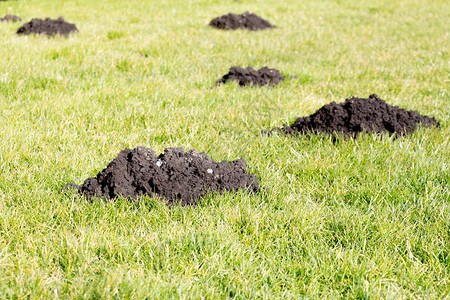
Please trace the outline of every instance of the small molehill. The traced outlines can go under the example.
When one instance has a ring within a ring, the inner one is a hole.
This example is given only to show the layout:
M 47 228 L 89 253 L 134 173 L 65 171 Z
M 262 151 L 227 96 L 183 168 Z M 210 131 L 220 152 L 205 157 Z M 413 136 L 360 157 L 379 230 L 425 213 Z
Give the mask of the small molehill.
M 164 198 L 168 204 L 179 202 L 183 205 L 196 205 L 200 198 L 210 193 L 221 193 L 227 191 L 236 191 L 240 189 L 246 189 L 252 192 L 259 191 L 258 180 L 254 175 L 246 173 L 246 160 L 240 159 L 230 162 L 225 161 L 216 162 L 203 152 L 199 153 L 193 149 L 186 152 L 181 148 L 167 148 L 158 157 L 153 150 L 145 147 L 135 147 L 137 148 L 123 150 L 118 155 L 108 166 L 95 177 L 89 178 L 80 186 L 69 183 L 62 189 L 75 188 L 81 194 L 88 198 L 95 197 L 102 197 L 108 199 L 113 199 L 119 196 L 132 199 L 145 195 Z
M 19 17 L 19 16 L 7 14 L 2 18 L 0 18 L 0 21 L 5 22 L 18 22 L 23 20 Z
M 34 18 L 30 22 L 26 23 L 18 29 L 17 34 L 19 35 L 40 34 L 44 34 L 50 36 L 58 35 L 67 36 L 71 33 L 78 32 L 77 27 L 73 24 L 66 22 L 63 17 L 59 17 L 58 19 L 54 20 L 49 18 L 43 19 Z
M 257 86 L 272 85 L 276 85 L 284 81 L 285 78 L 278 69 L 271 69 L 267 67 L 264 67 L 258 70 L 254 70 L 252 67 L 243 68 L 236 66 L 234 66 L 229 69 L 229 73 L 225 75 L 220 79 L 216 80 L 216 86 L 229 81 L 237 81 L 240 86 L 245 86 L 250 85 Z
M 229 30 L 244 29 L 256 31 L 257 30 L 262 30 L 276 27 L 270 24 L 271 23 L 252 13 L 246 12 L 242 14 L 235 14 L 231 13 L 215 18 L 211 20 L 209 25 L 216 28 L 220 29 Z
M 435 126 L 439 127 L 439 124 L 434 117 L 430 117 L 421 115 L 415 111 L 410 111 L 394 106 L 389 105 L 375 94 L 371 94 L 368 99 L 352 97 L 348 99 L 343 103 L 338 104 L 333 102 L 324 106 L 310 116 L 304 117 L 299 117 L 292 125 L 281 128 L 275 128 L 269 131 L 263 131 L 263 134 L 269 134 L 275 131 L 281 132 L 285 134 L 303 134 L 309 132 L 317 133 L 338 134 L 347 137 L 354 136 L 361 132 L 374 133 L 386 133 L 398 135 L 410 134 L 420 125 L 427 127 Z

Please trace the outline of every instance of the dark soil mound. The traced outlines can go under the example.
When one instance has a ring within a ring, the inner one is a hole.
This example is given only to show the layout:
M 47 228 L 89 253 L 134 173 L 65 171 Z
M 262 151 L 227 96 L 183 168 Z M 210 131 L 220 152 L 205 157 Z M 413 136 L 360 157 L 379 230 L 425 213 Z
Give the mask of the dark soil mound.
M 236 14 L 230 13 L 226 15 L 219 17 L 215 18 L 211 21 L 209 25 L 216 28 L 228 30 L 242 29 L 255 30 L 261 30 L 270 28 L 274 28 L 276 26 L 271 25 L 268 21 L 263 19 L 255 14 L 247 12 L 241 14 Z
M 69 184 L 63 189 L 76 187 L 79 192 L 89 198 L 96 196 L 112 199 L 118 196 L 135 199 L 143 195 L 155 196 L 165 198 L 168 203 L 180 202 L 184 205 L 196 204 L 199 198 L 209 193 L 221 193 L 225 191 L 234 191 L 245 188 L 252 192 L 256 192 L 259 188 L 257 178 L 252 174 L 246 174 L 246 162 L 242 159 L 229 162 L 225 161 L 217 162 L 213 160 L 203 152 L 199 153 L 193 149 L 186 152 L 181 148 L 167 148 L 158 157 L 153 150 L 143 147 L 136 148 L 123 150 L 118 155 L 108 166 L 95 177 L 89 178 L 80 186 Z
M 21 21 L 23 20 L 19 17 L 14 15 L 7 14 L 2 18 L 0 18 L 0 21 L 5 22 L 16 22 Z
M 395 106 L 390 106 L 383 100 L 379 98 L 376 94 L 371 94 L 368 99 L 355 97 L 348 99 L 343 103 L 338 104 L 333 102 L 324 106 L 310 116 L 304 117 L 300 117 L 290 126 L 286 126 L 282 128 L 275 128 L 270 131 L 263 132 L 263 134 L 269 134 L 274 131 L 280 131 L 286 134 L 290 134 L 312 132 L 317 133 L 340 134 L 345 137 L 354 136 L 360 132 L 387 133 L 399 135 L 412 133 L 420 124 L 427 127 L 440 125 L 434 118 L 421 115 L 415 111 L 408 111 Z
M 250 67 L 245 68 L 234 66 L 229 69 L 229 73 L 225 75 L 220 79 L 216 80 L 216 86 L 229 81 L 238 81 L 240 86 L 255 85 L 263 86 L 266 85 L 276 85 L 284 81 L 285 77 L 281 73 L 279 70 L 266 67 L 256 70 Z
M 55 20 L 48 18 L 44 20 L 36 18 L 31 20 L 30 22 L 26 23 L 18 29 L 17 34 L 21 35 L 38 34 L 45 34 L 49 36 L 58 35 L 68 36 L 71 32 L 78 32 L 78 30 L 74 24 L 68 23 L 64 21 L 63 17 L 59 17 L 59 18 Z

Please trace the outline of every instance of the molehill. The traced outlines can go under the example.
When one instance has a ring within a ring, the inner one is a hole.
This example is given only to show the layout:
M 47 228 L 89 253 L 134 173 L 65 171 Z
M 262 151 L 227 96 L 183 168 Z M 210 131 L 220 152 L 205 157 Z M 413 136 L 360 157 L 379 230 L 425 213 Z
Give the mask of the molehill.
M 63 17 L 59 17 L 59 18 L 55 20 L 48 18 L 44 19 L 46 20 L 35 18 L 30 21 L 31 22 L 26 23 L 18 29 L 17 34 L 19 35 L 40 34 L 44 34 L 50 36 L 58 35 L 67 36 L 71 33 L 78 32 L 77 27 L 73 24 L 66 22 Z
M 421 115 L 415 111 L 410 111 L 394 106 L 389 105 L 375 94 L 371 94 L 368 99 L 352 97 L 348 99 L 343 103 L 338 104 L 333 102 L 324 106 L 311 115 L 306 117 L 299 117 L 292 125 L 261 132 L 264 134 L 270 134 L 275 131 L 281 132 L 285 134 L 303 134 L 308 132 L 334 134 L 339 134 L 348 137 L 354 136 L 361 132 L 374 133 L 388 133 L 396 135 L 410 134 L 420 125 L 427 127 L 435 126 L 439 127 L 439 124 L 434 117 L 425 116 Z
M 285 78 L 278 69 L 271 69 L 267 67 L 264 67 L 258 70 L 255 70 L 251 67 L 243 68 L 236 66 L 234 66 L 229 69 L 229 73 L 225 75 L 220 79 L 216 80 L 216 86 L 229 81 L 237 81 L 240 86 L 254 85 L 252 86 L 276 85 L 284 81 Z
M 266 20 L 265 20 L 253 13 L 246 12 L 242 14 L 236 14 L 230 13 L 226 15 L 212 19 L 209 25 L 216 28 L 220 29 L 229 30 L 244 29 L 256 31 L 257 30 L 262 30 L 276 27 Z
M 19 17 L 15 15 L 6 14 L 3 18 L 0 18 L 0 21 L 5 22 L 18 22 L 23 20 Z
M 146 195 L 164 198 L 168 204 L 179 203 L 183 205 L 195 205 L 201 197 L 211 193 L 221 193 L 225 191 L 236 191 L 240 189 L 246 189 L 252 192 L 257 192 L 259 188 L 257 177 L 246 172 L 246 160 L 240 159 L 230 162 L 224 161 L 216 162 L 203 152 L 199 153 L 194 149 L 185 152 L 182 148 L 167 148 L 158 157 L 152 149 L 144 147 L 138 147 L 121 151 L 115 159 L 108 164 L 106 168 L 94 177 L 86 179 L 83 184 L 79 186 L 69 183 L 62 189 L 74 188 L 87 198 L 98 197 L 113 199 L 119 196 L 131 199 L 136 199 L 140 196 Z

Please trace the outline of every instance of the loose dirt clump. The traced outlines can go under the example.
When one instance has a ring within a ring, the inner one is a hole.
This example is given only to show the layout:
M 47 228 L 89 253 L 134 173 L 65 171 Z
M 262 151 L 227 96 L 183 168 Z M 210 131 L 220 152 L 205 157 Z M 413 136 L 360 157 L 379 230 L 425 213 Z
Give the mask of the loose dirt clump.
M 252 192 L 259 191 L 258 180 L 254 175 L 246 173 L 246 162 L 242 158 L 231 162 L 224 161 L 216 162 L 203 152 L 199 153 L 193 149 L 186 152 L 181 148 L 167 148 L 158 157 L 153 150 L 145 147 L 135 147 L 137 148 L 123 150 L 118 155 L 108 166 L 94 177 L 86 179 L 84 183 L 79 186 L 69 183 L 63 189 L 75 188 L 81 194 L 88 198 L 95 197 L 102 197 L 108 199 L 113 199 L 119 196 L 136 199 L 140 196 L 146 195 L 164 198 L 169 205 L 180 201 L 182 205 L 194 205 L 201 197 L 211 193 L 221 193 L 225 191 L 235 191 L 239 189 L 246 189 Z
M 263 131 L 262 134 L 269 134 L 275 131 L 281 132 L 285 134 L 303 134 L 308 132 L 334 134 L 342 135 L 346 137 L 354 136 L 361 132 L 374 133 L 388 133 L 398 135 L 410 134 L 420 125 L 427 127 L 435 126 L 439 127 L 439 123 L 434 118 L 421 115 L 415 111 L 408 111 L 395 106 L 391 106 L 381 99 L 375 94 L 371 94 L 368 99 L 352 97 L 348 99 L 343 103 L 338 104 L 333 102 L 324 106 L 310 116 L 304 117 L 300 117 L 290 126 L 286 126 L 282 128 L 275 128 L 269 131 Z
M 278 69 L 271 69 L 267 67 L 264 67 L 258 70 L 254 70 L 252 67 L 243 68 L 236 66 L 234 66 L 229 69 L 229 73 L 225 75 L 220 79 L 216 80 L 216 86 L 229 81 L 237 81 L 240 86 L 254 85 L 252 86 L 276 85 L 284 81 L 285 78 Z
M 226 15 L 219 17 L 215 18 L 211 20 L 209 25 L 216 28 L 220 29 L 229 30 L 244 29 L 256 31 L 257 30 L 262 30 L 270 28 L 274 28 L 276 26 L 271 25 L 268 21 L 263 19 L 255 14 L 247 12 L 241 14 L 236 14 L 230 13 Z
M 14 15 L 7 14 L 2 18 L 0 18 L 0 21 L 5 22 L 18 22 L 23 20 L 19 17 Z
M 55 20 L 48 18 L 44 19 L 46 20 L 35 18 L 30 21 L 31 22 L 26 23 L 18 29 L 17 34 L 19 35 L 40 34 L 44 34 L 50 36 L 58 35 L 67 36 L 71 33 L 78 32 L 77 27 L 73 24 L 66 22 L 63 17 L 59 17 L 59 18 Z

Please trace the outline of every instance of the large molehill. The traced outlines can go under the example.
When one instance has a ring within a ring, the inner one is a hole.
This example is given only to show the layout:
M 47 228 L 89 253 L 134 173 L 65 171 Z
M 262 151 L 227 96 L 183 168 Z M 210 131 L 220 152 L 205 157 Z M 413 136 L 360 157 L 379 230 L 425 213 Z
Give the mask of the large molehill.
M 215 28 L 227 30 L 245 29 L 254 31 L 267 29 L 275 27 L 268 21 L 252 13 L 246 12 L 242 14 L 237 14 L 231 13 L 215 18 L 211 20 L 209 25 Z
M 279 70 L 266 67 L 256 70 L 251 67 L 244 68 L 236 66 L 234 66 L 229 69 L 229 72 L 222 77 L 216 81 L 216 86 L 231 81 L 235 81 L 241 86 L 246 86 L 250 85 L 255 86 L 276 85 L 284 81 L 285 77 L 281 73 Z
M 183 206 L 196 204 L 204 196 L 210 193 L 221 193 L 227 191 L 234 192 L 240 189 L 245 189 L 255 193 L 259 188 L 257 178 L 252 174 L 246 173 L 246 163 L 242 158 L 231 162 L 224 161 L 216 162 L 203 152 L 200 153 L 193 149 L 186 152 L 181 148 L 167 148 L 158 157 L 153 150 L 145 147 L 136 147 L 136 148 L 123 150 L 118 155 L 108 166 L 94 177 L 86 179 L 82 185 L 78 186 L 71 184 L 66 185 L 67 188 L 75 188 L 81 194 L 88 198 L 97 197 L 112 199 L 121 196 L 126 198 L 135 199 L 145 195 L 163 198 L 169 204 L 180 202 Z
M 19 35 L 44 34 L 50 36 L 58 35 L 67 36 L 71 33 L 79 32 L 77 28 L 74 24 L 66 22 L 63 17 L 59 17 L 58 19 L 54 20 L 49 18 L 43 19 L 35 18 L 30 21 L 26 23 L 18 29 L 17 34 Z
M 292 125 L 279 128 L 275 128 L 269 131 L 263 131 L 264 134 L 269 134 L 275 131 L 281 132 L 285 134 L 303 134 L 309 132 L 317 133 L 336 134 L 346 137 L 354 136 L 359 133 L 363 132 L 372 133 L 386 133 L 398 135 L 410 134 L 420 126 L 430 127 L 431 126 L 440 126 L 434 117 L 424 116 L 415 111 L 410 111 L 394 106 L 389 105 L 375 94 L 371 94 L 368 98 L 359 98 L 353 97 L 348 99 L 343 103 L 337 103 L 333 102 L 324 106 L 311 115 L 306 117 L 299 117 Z

